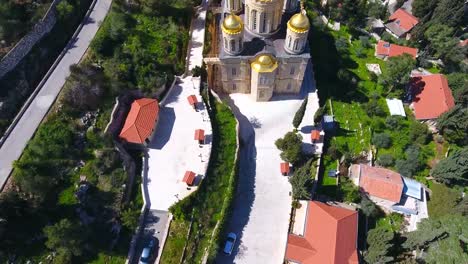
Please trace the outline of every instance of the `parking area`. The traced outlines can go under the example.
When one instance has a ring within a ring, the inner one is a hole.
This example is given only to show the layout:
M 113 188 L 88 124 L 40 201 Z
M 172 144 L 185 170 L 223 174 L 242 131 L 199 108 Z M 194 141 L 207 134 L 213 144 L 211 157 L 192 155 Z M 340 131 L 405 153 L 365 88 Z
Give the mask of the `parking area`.
M 199 87 L 200 78 L 193 78 L 189 76 L 178 81 L 177 85 L 170 91 L 165 100 L 161 104 L 159 119 L 156 131 L 152 140 L 148 146 L 148 164 L 147 185 L 150 203 L 150 209 L 167 211 L 171 205 L 187 196 L 196 189 L 198 184 L 205 174 L 211 148 L 211 143 L 212 133 L 210 124 L 208 114 L 202 102 L 198 90 L 194 87 Z M 186 171 L 192 171 L 196 174 L 195 182 L 193 187 L 188 187 L 183 178 Z M 200 145 L 194 138 L 196 128 L 205 130 L 205 144 Z M 191 95 L 196 95 L 198 102 L 196 106 L 197 110 L 192 107 L 187 98 Z
M 169 213 L 166 211 L 154 210 L 150 210 L 145 218 L 145 227 L 142 234 L 141 239 L 138 240 L 136 247 L 136 254 L 134 255 L 134 259 L 132 263 L 138 263 L 139 260 L 144 247 L 148 245 L 149 241 L 152 237 L 156 238 L 155 246 L 152 251 L 151 263 L 155 262 L 156 259 L 160 252 L 164 238 L 165 231 L 169 222 Z
M 289 131 L 293 130 L 292 122 L 294 115 L 300 106 L 304 97 L 310 94 L 316 94 L 313 83 L 309 80 L 304 85 L 310 89 L 301 96 L 274 96 L 270 102 L 256 102 L 245 94 L 230 94 L 231 105 L 240 124 L 241 144 L 239 181 L 232 214 L 227 231 L 236 233 L 238 238 L 232 254 L 229 256 L 219 253 L 215 263 L 283 263 L 287 238 L 292 199 L 291 194 L 291 188 L 287 177 L 280 175 L 280 152 L 273 143 Z

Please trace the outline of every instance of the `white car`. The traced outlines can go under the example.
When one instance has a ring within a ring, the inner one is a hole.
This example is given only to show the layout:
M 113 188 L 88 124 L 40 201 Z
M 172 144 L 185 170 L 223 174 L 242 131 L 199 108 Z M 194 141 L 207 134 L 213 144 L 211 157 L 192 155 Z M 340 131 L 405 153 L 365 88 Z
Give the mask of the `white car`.
M 224 248 L 223 252 L 228 255 L 231 255 L 232 252 L 237 238 L 236 234 L 235 234 L 231 232 L 231 233 L 228 234 Z

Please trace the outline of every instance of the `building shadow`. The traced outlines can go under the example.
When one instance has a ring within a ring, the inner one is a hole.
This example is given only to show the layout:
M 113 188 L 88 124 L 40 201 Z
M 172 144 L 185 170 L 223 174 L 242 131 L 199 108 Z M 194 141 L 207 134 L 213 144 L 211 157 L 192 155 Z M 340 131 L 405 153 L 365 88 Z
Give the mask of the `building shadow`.
M 149 149 L 162 149 L 169 140 L 171 136 L 174 125 L 176 118 L 175 112 L 173 108 L 169 107 L 163 107 L 160 109 L 159 120 L 154 135 L 151 141 L 148 146 Z

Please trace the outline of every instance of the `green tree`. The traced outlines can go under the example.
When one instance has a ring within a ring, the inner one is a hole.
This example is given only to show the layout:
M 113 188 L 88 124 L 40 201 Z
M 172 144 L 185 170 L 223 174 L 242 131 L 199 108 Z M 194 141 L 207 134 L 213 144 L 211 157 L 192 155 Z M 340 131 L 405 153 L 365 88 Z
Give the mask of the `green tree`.
M 386 66 L 379 80 L 382 84 L 388 88 L 389 93 L 395 88 L 403 90 L 405 86 L 410 80 L 410 75 L 411 71 L 415 68 L 416 62 L 412 56 L 408 54 L 404 54 L 399 56 L 389 58 L 386 62 Z
M 393 154 L 381 154 L 377 160 L 378 165 L 382 166 L 387 167 L 393 166 L 395 161 L 393 156 L 391 155 Z
M 393 261 L 393 257 L 389 255 L 390 251 L 393 246 L 394 232 L 390 230 L 380 227 L 376 227 L 368 232 L 367 240 L 367 244 L 369 245 L 367 252 L 364 254 L 364 258 L 367 263 L 388 263 Z
M 93 110 L 98 107 L 104 91 L 105 78 L 101 70 L 89 64 L 80 65 L 72 65 L 70 68 L 70 75 L 67 79 L 64 89 L 64 95 L 62 98 L 66 105 L 73 109 L 82 110 Z
M 427 144 L 430 139 L 430 135 L 431 135 L 426 124 L 418 122 L 411 122 L 409 128 L 410 129 L 409 134 L 410 140 L 413 142 L 423 145 Z
M 455 151 L 452 155 L 442 160 L 432 169 L 431 174 L 437 181 L 445 183 L 450 185 L 455 184 L 466 184 L 468 181 L 468 147 Z
M 454 29 L 448 26 L 441 24 L 433 24 L 424 32 L 425 38 L 430 42 L 429 47 L 435 57 L 440 58 L 445 62 L 449 62 L 458 63 L 465 58 L 461 47 L 458 45 L 459 43 L 458 39 L 453 37 Z
M 440 116 L 437 121 L 437 128 L 444 137 L 448 142 L 455 143 L 461 146 L 465 146 L 468 145 L 468 137 L 466 136 L 468 132 L 468 108 L 461 105 L 456 105 L 455 107 Z
M 305 113 L 308 99 L 308 97 L 306 97 L 303 101 L 300 107 L 295 114 L 293 120 L 292 125 L 293 123 L 294 128 L 296 128 L 297 129 L 302 121 L 303 118 Z
M 313 158 L 308 161 L 304 165 L 297 169 L 289 179 L 289 181 L 292 187 L 293 199 L 297 199 L 301 200 L 310 199 L 311 195 L 310 189 L 313 177 L 313 172 L 315 172 L 314 162 Z
M 316 125 L 320 124 L 320 123 L 322 120 L 323 116 L 325 113 L 325 107 L 319 107 L 315 113 L 314 116 L 314 124 Z
M 125 226 L 130 230 L 134 230 L 138 225 L 138 220 L 140 215 L 140 211 L 138 210 L 133 210 L 132 208 L 128 208 L 122 211 L 121 219 L 124 227 Z
M 372 138 L 372 143 L 378 148 L 389 148 L 392 144 L 391 136 L 386 133 L 376 133 L 378 134 L 374 134 Z
M 412 4 L 412 14 L 421 19 L 427 16 L 429 16 L 430 17 L 438 2 L 438 0 L 414 0 Z
M 74 12 L 74 7 L 67 1 L 61 1 L 56 7 L 57 12 L 60 19 L 64 21 Z
M 404 176 L 407 177 L 412 177 L 420 170 L 422 166 L 421 161 L 421 157 L 420 148 L 415 145 L 411 145 L 405 150 L 405 154 L 406 158 L 405 159 L 397 160 L 395 166 L 396 167 L 398 172 Z
M 293 164 L 295 164 L 301 160 L 302 158 L 302 136 L 293 132 L 288 132 L 284 137 L 276 140 L 275 144 L 278 149 L 282 151 L 280 155 L 283 160 Z
M 46 246 L 50 249 L 58 252 L 65 261 L 71 259 L 71 256 L 81 256 L 83 252 L 83 248 L 86 235 L 85 231 L 81 229 L 77 223 L 73 223 L 67 219 L 63 219 L 53 225 L 48 226 L 43 229 L 45 237 L 47 237 Z
M 428 205 L 428 212 L 430 217 L 438 218 L 446 215 L 450 215 L 455 213 L 455 208 L 460 198 L 460 194 L 456 191 L 442 184 L 435 183 L 431 185 L 431 189 L 432 193 L 429 200 Z
M 361 200 L 360 204 L 360 208 L 363 214 L 367 217 L 374 217 L 378 215 L 379 214 L 379 210 L 376 206 L 369 198 L 365 197 L 364 196 Z

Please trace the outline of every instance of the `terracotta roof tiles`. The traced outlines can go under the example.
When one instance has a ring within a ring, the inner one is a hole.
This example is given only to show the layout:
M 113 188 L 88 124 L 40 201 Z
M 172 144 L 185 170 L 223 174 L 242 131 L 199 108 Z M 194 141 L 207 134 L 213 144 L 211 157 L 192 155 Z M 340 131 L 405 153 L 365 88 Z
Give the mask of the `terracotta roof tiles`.
M 368 194 L 368 195 L 391 201 L 396 203 L 400 202 L 401 197 L 404 186 L 402 178 L 400 174 L 391 170 L 383 168 L 369 166 L 369 165 L 360 164 L 361 169 L 360 174 L 359 185 L 362 191 Z
M 123 127 L 119 136 L 122 139 L 126 141 L 131 143 L 142 144 L 152 133 L 158 118 L 159 108 L 158 101 L 154 99 L 146 98 L 135 100 L 132 104 Z

